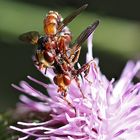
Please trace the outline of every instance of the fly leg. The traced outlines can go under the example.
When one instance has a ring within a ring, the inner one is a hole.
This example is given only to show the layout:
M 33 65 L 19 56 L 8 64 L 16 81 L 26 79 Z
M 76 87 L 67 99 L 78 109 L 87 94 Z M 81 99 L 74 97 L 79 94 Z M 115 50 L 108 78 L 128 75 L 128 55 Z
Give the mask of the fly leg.
M 90 68 L 90 64 L 93 63 L 94 63 L 94 67 L 97 72 L 96 65 L 93 61 L 92 59 L 91 61 L 85 64 L 79 69 L 78 69 L 77 73 L 78 75 L 82 73 L 83 71 L 84 73 L 84 77 L 91 85 L 92 83 L 92 82 L 88 80 L 87 76 L 88 76 Z
M 66 91 L 61 92 L 61 95 L 64 101 L 73 109 L 74 109 L 75 117 L 76 115 L 76 109 L 72 104 L 66 97 L 67 97 L 67 95 Z

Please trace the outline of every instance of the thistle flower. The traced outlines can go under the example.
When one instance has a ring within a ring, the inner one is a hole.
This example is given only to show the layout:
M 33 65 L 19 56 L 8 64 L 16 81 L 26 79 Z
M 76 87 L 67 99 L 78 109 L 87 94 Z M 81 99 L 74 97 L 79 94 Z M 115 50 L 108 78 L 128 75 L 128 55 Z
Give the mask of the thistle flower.
M 74 79 L 72 80 L 67 93 L 67 99 L 70 103 L 70 104 L 65 100 L 61 98 L 60 94 L 57 91 L 57 86 L 53 82 L 54 73 L 51 69 L 47 70 L 46 76 L 49 77 L 52 83 L 50 84 L 46 84 L 33 78 L 28 76 L 29 79 L 46 88 L 49 96 L 45 95 L 32 87 L 24 81 L 20 82 L 20 86 L 12 85 L 17 89 L 25 93 L 27 95 L 21 95 L 20 98 L 21 102 L 20 107 L 28 109 L 28 111 L 36 111 L 41 113 L 45 113 L 49 114 L 49 118 L 46 117 L 44 122 L 17 122 L 18 126 L 19 127 L 11 126 L 12 129 L 19 131 L 25 134 L 24 137 L 18 138 L 21 140 L 32 138 L 32 137 L 37 140 L 45 140 L 49 139 L 56 140 L 96 140 L 130 140 L 134 139 L 136 140 L 140 139 L 140 82 L 135 84 L 131 81 L 140 69 L 140 60 L 136 64 L 131 61 L 127 63 L 119 80 L 117 82 L 113 79 L 110 81 L 101 73 L 98 64 L 98 60 L 94 58 L 94 61 L 96 64 L 96 69 L 93 63 L 90 64 L 90 70 L 87 78 L 89 81 L 86 80 L 82 74 L 79 78 L 80 84 L 80 90 Z M 93 59 L 92 55 L 92 35 L 88 39 L 88 45 L 87 62 Z M 29 95 L 37 99 L 37 101 L 29 98 Z M 82 96 L 81 91 L 84 95 L 84 97 Z M 44 71 L 41 72 L 44 74 Z

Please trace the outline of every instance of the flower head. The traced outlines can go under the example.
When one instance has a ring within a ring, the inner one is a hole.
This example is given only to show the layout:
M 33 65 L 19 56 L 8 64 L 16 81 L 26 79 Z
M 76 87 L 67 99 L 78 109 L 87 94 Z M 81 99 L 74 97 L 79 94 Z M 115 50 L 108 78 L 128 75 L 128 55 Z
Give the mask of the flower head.
M 24 81 L 20 82 L 20 86 L 12 85 L 17 89 L 25 93 L 26 94 L 20 96 L 21 103 L 19 107 L 20 109 L 24 109 L 29 112 L 34 111 L 49 114 L 44 117 L 44 122 L 26 122 L 17 122 L 19 126 L 18 127 L 12 126 L 10 127 L 25 134 L 26 135 L 19 140 L 29 139 L 28 138 L 32 137 L 38 140 L 45 140 L 49 139 L 56 140 L 94 140 L 92 139 L 99 140 L 130 140 L 134 139 L 138 140 L 140 136 L 140 82 L 135 84 L 132 81 L 132 80 L 140 68 L 140 60 L 136 64 L 131 61 L 127 63 L 121 76 L 117 82 L 113 79 L 110 81 L 101 73 L 99 68 L 97 59 L 93 59 L 92 52 L 92 35 L 88 39 L 88 44 L 87 63 L 92 59 L 94 63 L 90 63 L 90 70 L 86 78 L 82 74 L 79 76 L 80 88 L 77 84 L 75 80 L 72 81 L 68 89 L 66 99 L 63 99 L 57 91 L 57 86 L 53 82 L 54 72 L 50 69 L 47 70 L 46 76 L 49 77 L 52 83 L 50 84 L 46 84 L 33 78 L 28 76 L 29 79 L 46 88 L 49 96 L 45 95 L 36 89 L 32 87 Z M 31 96 L 38 100 L 34 100 L 28 97 Z M 44 74 L 44 71 L 41 72 Z

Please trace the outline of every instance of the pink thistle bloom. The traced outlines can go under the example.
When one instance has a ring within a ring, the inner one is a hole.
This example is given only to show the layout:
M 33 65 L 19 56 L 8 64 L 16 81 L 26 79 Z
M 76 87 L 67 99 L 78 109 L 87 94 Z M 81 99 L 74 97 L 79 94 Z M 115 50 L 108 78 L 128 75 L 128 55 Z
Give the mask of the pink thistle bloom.
M 43 122 L 17 122 L 18 126 L 19 127 L 9 126 L 13 129 L 21 132 L 25 134 L 24 137 L 19 138 L 19 140 L 23 140 L 28 139 L 32 137 L 37 140 L 45 140 L 49 139 L 56 140 L 117 140 L 140 140 L 140 82 L 135 84 L 131 81 L 140 69 L 140 60 L 136 64 L 131 61 L 127 63 L 119 80 L 117 82 L 113 79 L 110 81 L 101 73 L 99 68 L 97 59 L 93 59 L 92 54 L 92 35 L 88 39 L 88 45 L 87 62 L 91 60 L 95 62 L 90 64 L 90 70 L 87 78 L 89 81 L 86 80 L 83 75 L 79 76 L 80 84 L 80 90 L 75 81 L 76 80 L 72 80 L 67 93 L 67 99 L 71 104 L 70 106 L 61 96 L 57 91 L 57 86 L 53 82 L 54 74 L 51 69 L 47 70 L 46 76 L 49 77 L 52 82 L 51 84 L 46 84 L 33 78 L 28 76 L 29 79 L 46 88 L 49 96 L 45 95 L 36 89 L 32 87 L 24 81 L 20 82 L 20 86 L 12 85 L 17 89 L 25 93 L 27 95 L 21 95 L 20 99 L 22 103 L 19 108 L 24 109 L 30 111 L 35 111 L 43 113 L 48 113 L 50 117 Z M 37 101 L 30 99 L 29 96 L 37 98 Z M 82 96 L 81 91 L 82 91 L 85 97 Z M 94 68 L 96 63 L 96 69 Z M 41 72 L 44 74 L 44 71 Z

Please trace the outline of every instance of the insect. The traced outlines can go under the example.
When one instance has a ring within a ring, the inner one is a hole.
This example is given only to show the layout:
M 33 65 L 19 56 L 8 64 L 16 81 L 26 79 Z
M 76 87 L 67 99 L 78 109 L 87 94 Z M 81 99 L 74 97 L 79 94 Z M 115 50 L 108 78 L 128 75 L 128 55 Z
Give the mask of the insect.
M 78 15 L 87 7 L 87 4 L 84 5 L 76 10 L 68 16 L 63 20 L 61 15 L 57 12 L 53 11 L 50 11 L 44 20 L 44 31 L 45 33 L 42 37 L 37 31 L 33 31 L 22 34 L 19 38 L 21 40 L 27 42 L 36 46 L 35 57 L 35 64 L 39 66 L 39 69 L 43 69 L 52 68 L 55 74 L 53 81 L 58 87 L 58 93 L 59 91 L 64 98 L 65 98 L 67 94 L 67 90 L 70 84 L 73 79 L 77 82 L 79 89 L 80 87 L 78 77 L 83 71 L 85 74 L 85 79 L 87 75 L 90 67 L 90 63 L 94 62 L 92 60 L 88 63 L 84 64 L 81 68 L 77 69 L 74 67 L 77 62 L 78 61 L 81 49 L 81 46 L 83 43 L 90 35 L 96 28 L 98 26 L 99 22 L 98 20 L 89 26 L 79 35 L 74 44 L 70 48 L 70 44 L 72 39 L 71 33 L 68 28 L 67 25 Z
M 37 46 L 36 48 L 35 55 L 35 64 L 39 66 L 39 69 L 45 68 L 52 67 L 55 61 L 55 58 L 60 54 L 65 54 L 67 49 L 69 48 L 69 43 L 71 42 L 72 38 L 71 33 L 68 28 L 67 25 L 78 15 L 89 5 L 85 4 L 78 9 L 76 10 L 68 16 L 63 20 L 61 15 L 57 12 L 53 11 L 49 11 L 48 15 L 45 17 L 44 22 L 44 30 L 45 34 L 42 36 L 36 31 L 31 31 L 23 34 L 19 36 L 20 41 L 21 40 Z
M 58 91 L 62 93 L 65 98 L 67 90 L 67 89 L 73 79 L 75 79 L 77 83 L 79 88 L 80 88 L 80 86 L 78 82 L 78 76 L 83 72 L 85 73 L 84 77 L 86 78 L 87 74 L 88 76 L 90 65 L 90 63 L 94 63 L 93 60 L 85 64 L 80 68 L 79 69 L 75 69 L 75 67 L 74 67 L 77 62 L 78 61 L 81 49 L 81 46 L 86 39 L 90 36 L 93 31 L 94 33 L 94 31 L 99 24 L 99 22 L 98 20 L 92 24 L 85 29 L 78 37 L 70 50 L 67 50 L 65 55 L 63 55 L 59 58 L 57 58 L 56 63 L 54 69 L 55 74 L 56 72 L 56 76 L 54 77 L 54 81 L 57 86 L 58 84 Z M 96 69 L 96 65 L 95 63 L 95 67 Z M 84 97 L 83 93 L 82 94 Z M 87 80 L 88 82 L 88 79 Z

